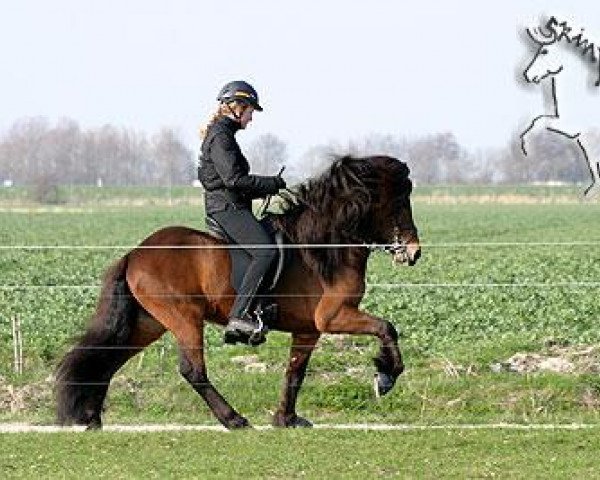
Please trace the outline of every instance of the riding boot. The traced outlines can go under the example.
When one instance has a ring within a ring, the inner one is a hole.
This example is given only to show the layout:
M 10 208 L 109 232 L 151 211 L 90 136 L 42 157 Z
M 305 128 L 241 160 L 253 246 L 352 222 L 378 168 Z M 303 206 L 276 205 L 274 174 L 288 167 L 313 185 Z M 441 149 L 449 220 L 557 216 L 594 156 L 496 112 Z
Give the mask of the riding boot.
M 266 328 L 260 319 L 255 319 L 249 314 L 247 314 L 242 317 L 229 317 L 228 323 L 225 329 L 224 338 L 224 343 L 228 344 L 245 343 L 252 346 L 258 346 L 266 341 Z
M 249 312 L 256 293 L 262 281 L 262 276 L 256 281 L 251 268 L 249 268 L 246 274 L 239 290 L 232 308 L 224 334 L 224 342 L 228 344 L 245 343 L 252 346 L 260 345 L 266 341 L 267 328 L 260 316 L 256 317 Z

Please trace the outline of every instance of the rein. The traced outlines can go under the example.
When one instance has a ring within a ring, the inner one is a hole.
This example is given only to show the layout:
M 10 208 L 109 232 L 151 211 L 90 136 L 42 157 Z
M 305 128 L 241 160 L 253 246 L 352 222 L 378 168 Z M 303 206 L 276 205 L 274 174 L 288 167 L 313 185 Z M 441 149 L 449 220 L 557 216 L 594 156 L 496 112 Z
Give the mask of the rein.
M 377 244 L 373 242 L 366 241 L 362 238 L 356 238 L 356 244 L 360 243 L 370 251 L 382 251 L 390 254 L 397 260 L 404 262 L 408 260 L 407 242 L 400 238 L 400 232 L 403 230 L 414 230 L 414 225 L 395 223 L 393 227 L 393 236 L 390 244 Z M 294 201 L 308 208 L 313 209 L 313 207 L 298 196 L 294 191 L 286 186 L 283 190 L 294 198 Z M 259 208 L 259 216 L 263 217 L 267 214 L 273 195 L 268 195 Z M 284 165 L 276 176 L 280 176 L 283 172 L 285 167 Z
M 268 194 L 259 208 L 259 217 L 264 217 L 270 205 L 271 200 L 273 196 L 273 194 Z M 282 166 L 276 176 L 281 177 L 286 167 Z M 290 191 L 286 186 L 285 191 L 291 193 L 291 189 Z

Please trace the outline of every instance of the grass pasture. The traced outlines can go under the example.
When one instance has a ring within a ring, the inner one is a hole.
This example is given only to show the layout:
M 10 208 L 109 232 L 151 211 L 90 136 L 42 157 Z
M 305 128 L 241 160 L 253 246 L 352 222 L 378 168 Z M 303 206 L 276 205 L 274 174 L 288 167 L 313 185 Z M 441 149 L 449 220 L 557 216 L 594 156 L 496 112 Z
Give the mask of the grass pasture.
M 71 433 L 5 434 L 1 438 L 3 447 L 0 453 L 0 470 L 9 478 L 30 478 L 37 475 L 46 478 L 245 478 L 436 478 L 503 478 L 526 479 L 598 478 L 597 457 L 600 440 L 598 429 L 551 431 L 477 430 L 452 429 L 441 431 L 251 431 L 227 433 L 216 432 L 110 433 L 75 434 Z
M 314 355 L 299 399 L 298 412 L 317 423 L 364 422 L 427 425 L 514 423 L 600 423 L 600 203 L 581 203 L 573 186 L 554 191 L 516 188 L 499 190 L 416 189 L 413 209 L 423 245 L 423 257 L 415 268 L 391 268 L 389 258 L 379 252 L 370 259 L 364 309 L 393 321 L 399 329 L 407 370 L 391 394 L 376 402 L 371 389 L 376 341 L 367 337 L 332 336 L 324 338 Z M 175 475 L 206 477 L 264 476 L 276 478 L 330 476 L 352 478 L 357 476 L 563 478 L 570 475 L 594 477 L 598 444 L 596 429 L 571 431 L 452 430 L 446 431 L 372 432 L 315 431 L 311 432 L 194 432 L 143 434 L 39 434 L 1 435 L 0 471 L 15 477 L 36 473 L 123 477 Z M 0 422 L 53 423 L 51 375 L 56 363 L 82 329 L 95 304 L 102 272 L 108 265 L 158 227 L 175 224 L 203 227 L 201 206 L 191 204 L 186 190 L 173 195 L 139 190 L 139 202 L 131 202 L 132 192 L 93 199 L 88 191 L 78 193 L 85 201 L 50 208 L 0 196 Z M 168 335 L 127 364 L 115 378 L 107 399 L 106 423 L 177 423 L 216 424 L 210 412 L 177 372 L 177 352 L 172 338 Z M 274 332 L 260 349 L 222 346 L 220 330 L 209 326 L 206 346 L 209 374 L 224 396 L 256 425 L 267 424 L 276 405 L 287 359 L 288 337 Z M 25 374 L 18 376 L 12 372 L 11 317 L 21 319 L 24 341 Z M 569 366 L 563 371 L 514 370 L 506 361 L 519 352 L 527 363 L 559 358 Z

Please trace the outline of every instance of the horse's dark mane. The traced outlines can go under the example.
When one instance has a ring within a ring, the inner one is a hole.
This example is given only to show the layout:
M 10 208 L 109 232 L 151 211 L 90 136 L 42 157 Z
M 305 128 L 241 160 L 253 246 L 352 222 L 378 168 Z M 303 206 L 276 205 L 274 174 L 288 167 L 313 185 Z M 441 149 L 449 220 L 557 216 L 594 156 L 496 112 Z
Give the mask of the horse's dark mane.
M 292 195 L 283 195 L 282 212 L 273 216 L 274 220 L 294 244 L 317 244 L 321 245 L 352 244 L 373 241 L 374 219 L 373 205 L 378 202 L 382 179 L 387 178 L 393 181 L 395 195 L 400 197 L 409 193 L 411 185 L 408 179 L 409 170 L 406 164 L 394 158 L 385 156 L 360 158 L 344 156 L 336 159 L 328 169 L 318 177 L 310 179 L 296 188 Z M 347 256 L 347 248 L 321 248 L 300 248 L 301 254 L 306 263 L 327 281 L 331 281 L 337 269 L 342 266 Z

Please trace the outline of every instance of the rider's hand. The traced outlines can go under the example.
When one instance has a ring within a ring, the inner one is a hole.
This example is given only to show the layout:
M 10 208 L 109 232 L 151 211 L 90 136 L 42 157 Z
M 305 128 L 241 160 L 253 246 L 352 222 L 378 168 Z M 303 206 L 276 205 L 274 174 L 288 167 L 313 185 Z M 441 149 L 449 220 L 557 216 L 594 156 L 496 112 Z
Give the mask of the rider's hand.
M 280 176 L 276 176 L 275 178 L 276 180 L 276 184 L 278 189 L 281 189 L 286 188 L 286 183 L 284 179 Z

